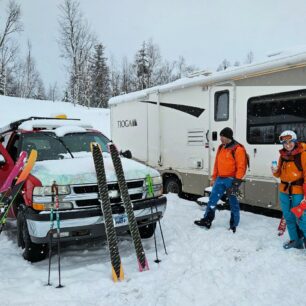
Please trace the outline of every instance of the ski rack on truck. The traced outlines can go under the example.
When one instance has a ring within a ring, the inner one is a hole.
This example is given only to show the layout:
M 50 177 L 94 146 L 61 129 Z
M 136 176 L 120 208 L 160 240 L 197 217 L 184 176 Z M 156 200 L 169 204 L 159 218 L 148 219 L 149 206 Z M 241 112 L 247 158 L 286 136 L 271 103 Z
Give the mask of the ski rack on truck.
M 17 130 L 21 124 L 28 121 L 44 119 L 42 120 L 67 120 L 80 121 L 80 119 L 66 118 L 45 117 L 32 116 L 27 118 L 18 120 L 19 121 L 15 121 L 1 128 L 0 129 L 0 135 L 5 133 Z

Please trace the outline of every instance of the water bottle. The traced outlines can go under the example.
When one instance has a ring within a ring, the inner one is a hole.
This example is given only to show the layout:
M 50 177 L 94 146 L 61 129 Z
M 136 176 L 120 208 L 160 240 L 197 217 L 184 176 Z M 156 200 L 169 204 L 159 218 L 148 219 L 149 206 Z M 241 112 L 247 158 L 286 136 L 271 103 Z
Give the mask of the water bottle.
M 272 168 L 275 172 L 277 169 L 277 161 L 273 160 L 275 161 L 272 161 Z

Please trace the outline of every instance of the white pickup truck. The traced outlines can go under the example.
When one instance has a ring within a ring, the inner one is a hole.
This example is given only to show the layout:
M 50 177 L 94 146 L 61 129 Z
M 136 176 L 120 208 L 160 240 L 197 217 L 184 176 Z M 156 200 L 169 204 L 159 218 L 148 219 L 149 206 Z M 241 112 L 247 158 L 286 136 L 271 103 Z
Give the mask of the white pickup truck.
M 90 142 L 97 142 L 102 146 L 110 199 L 114 222 L 117 232 L 128 231 L 128 222 L 122 202 L 115 173 L 110 155 L 107 151 L 107 144 L 110 140 L 101 133 L 95 130 L 89 125 L 73 119 L 62 119 L 31 117 L 14 122 L 0 130 L 2 141 L 0 145 L 0 153 L 5 161 L 0 168 L 0 185 L 2 184 L 16 161 L 21 151 L 29 152 L 33 149 L 38 150 L 38 158 L 34 167 L 23 188 L 22 192 L 10 212 L 9 217 L 17 219 L 17 229 L 18 245 L 24 248 L 23 257 L 30 261 L 37 261 L 46 257 L 48 247 L 50 224 L 50 210 L 52 202 L 51 186 L 54 181 L 59 185 L 61 232 L 61 241 L 67 241 L 105 237 L 105 228 L 99 200 L 96 174 L 90 148 Z M 166 207 L 166 198 L 162 194 L 162 179 L 159 172 L 138 162 L 121 156 L 124 172 L 141 237 L 148 238 L 153 235 L 157 221 L 163 217 Z M 148 174 L 153 178 L 154 197 L 148 197 L 148 187 L 145 179 Z M 56 242 L 56 234 L 52 241 Z

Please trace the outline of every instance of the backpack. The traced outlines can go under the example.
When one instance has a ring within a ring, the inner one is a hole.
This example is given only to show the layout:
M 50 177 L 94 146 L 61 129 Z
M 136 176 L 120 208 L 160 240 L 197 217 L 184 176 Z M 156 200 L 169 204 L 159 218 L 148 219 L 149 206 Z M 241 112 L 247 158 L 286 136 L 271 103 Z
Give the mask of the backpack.
M 280 166 L 281 168 L 284 162 L 289 162 L 293 161 L 298 170 L 302 172 L 303 170 L 301 159 L 301 154 L 306 151 L 306 143 L 300 142 L 304 150 L 301 152 L 295 155 L 290 157 L 289 159 L 283 159 L 285 158 L 281 157 L 281 160 Z
M 246 161 L 246 167 L 250 172 L 250 156 L 247 152 L 244 146 L 236 141 L 236 143 L 232 146 L 227 149 L 230 149 L 232 154 L 232 155 L 235 161 L 235 154 L 236 150 L 238 147 L 242 147 L 244 149 Z M 222 144 L 221 144 L 218 149 L 217 153 L 221 150 Z
M 282 168 L 283 163 L 285 162 L 289 162 L 293 161 L 295 165 L 299 171 L 303 171 L 303 169 L 301 161 L 301 154 L 302 152 L 297 154 L 293 156 L 291 157 L 293 158 L 287 159 L 281 158 L 280 168 L 281 166 Z

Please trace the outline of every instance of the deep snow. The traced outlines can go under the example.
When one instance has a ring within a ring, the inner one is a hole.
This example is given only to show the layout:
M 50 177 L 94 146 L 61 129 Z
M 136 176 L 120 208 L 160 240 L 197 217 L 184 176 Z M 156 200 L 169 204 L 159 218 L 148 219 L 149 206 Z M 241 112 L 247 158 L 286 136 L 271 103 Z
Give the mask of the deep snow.
M 25 99 L 3 96 L 0 95 L 0 128 L 14 121 L 32 116 L 53 117 L 59 114 L 66 114 L 70 118 L 75 118 L 80 119 L 87 123 L 91 124 L 94 128 L 99 130 L 108 137 L 110 137 L 110 120 L 109 118 L 110 114 L 108 109 L 94 108 L 89 108 L 64 102 L 56 101 L 55 102 L 49 101 L 29 99 Z
M 278 219 L 242 212 L 241 223 L 235 235 L 228 230 L 229 212 L 224 210 L 217 212 L 215 221 L 209 231 L 198 227 L 193 224 L 194 219 L 200 218 L 203 212 L 201 207 L 194 202 L 181 199 L 174 195 L 168 195 L 168 205 L 165 216 L 161 223 L 169 255 L 164 254 L 161 237 L 157 228 L 158 253 L 162 261 L 159 265 L 154 263 L 155 253 L 153 237 L 142 241 L 149 261 L 150 271 L 139 273 L 131 239 L 128 235 L 120 237 L 119 248 L 126 279 L 120 283 L 113 283 L 111 277 L 110 262 L 106 244 L 101 242 L 62 247 L 62 282 L 65 286 L 62 290 L 46 286 L 48 269 L 48 259 L 32 265 L 21 258 L 21 250 L 17 248 L 14 227 L 10 226 L 0 237 L 0 276 L 0 305 L 166 305 L 305 305 L 306 272 L 306 250 L 284 250 L 281 245 L 287 237 L 277 237 Z M 57 286 L 57 258 L 55 254 L 53 258 L 51 279 L 53 284 Z

